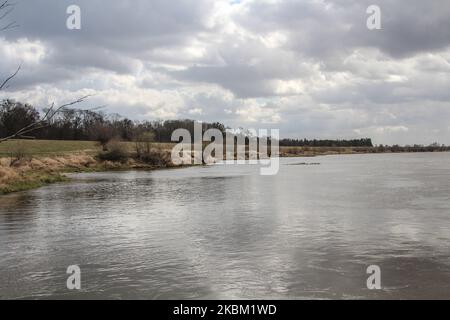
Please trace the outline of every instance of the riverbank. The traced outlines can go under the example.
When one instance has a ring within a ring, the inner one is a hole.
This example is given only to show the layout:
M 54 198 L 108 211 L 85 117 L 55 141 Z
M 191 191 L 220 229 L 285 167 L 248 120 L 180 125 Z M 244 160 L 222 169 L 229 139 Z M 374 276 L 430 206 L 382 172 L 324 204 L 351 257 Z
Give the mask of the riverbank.
M 123 156 L 116 158 L 117 155 L 112 152 L 103 152 L 101 146 L 95 142 L 85 141 L 10 140 L 0 145 L 0 195 L 37 188 L 49 184 L 71 180 L 68 174 L 78 172 L 92 172 L 118 170 L 133 170 L 137 169 L 150 170 L 172 167 L 170 160 L 170 148 L 163 144 L 154 146 L 151 151 L 151 158 L 141 161 L 132 155 L 133 143 L 119 142 Z M 117 152 L 117 143 L 114 148 Z
M 34 157 L 32 158 L 28 157 L 18 160 L 14 160 L 4 157 L 0 159 L 0 195 L 37 188 L 48 184 L 67 181 L 70 180 L 69 173 L 84 172 L 93 172 L 119 170 L 153 170 L 171 167 L 169 164 L 165 165 L 153 165 L 137 161 L 131 158 L 124 161 L 102 161 L 98 157 L 83 153 L 73 154 L 55 156 Z
M 117 158 L 117 156 L 103 153 L 100 146 L 94 142 L 84 141 L 57 141 L 35 140 L 31 141 L 15 140 L 0 144 L 0 195 L 37 188 L 49 184 L 71 180 L 68 174 L 76 172 L 93 172 L 117 170 L 152 170 L 174 167 L 170 160 L 170 155 L 173 144 L 152 144 L 151 157 L 145 157 L 143 162 L 133 154 L 134 143 L 124 142 L 119 143 L 124 156 Z M 396 151 L 391 149 L 375 147 L 280 147 L 280 157 L 311 157 L 325 155 L 348 154 L 384 153 L 391 153 Z M 399 152 L 413 152 L 404 149 Z

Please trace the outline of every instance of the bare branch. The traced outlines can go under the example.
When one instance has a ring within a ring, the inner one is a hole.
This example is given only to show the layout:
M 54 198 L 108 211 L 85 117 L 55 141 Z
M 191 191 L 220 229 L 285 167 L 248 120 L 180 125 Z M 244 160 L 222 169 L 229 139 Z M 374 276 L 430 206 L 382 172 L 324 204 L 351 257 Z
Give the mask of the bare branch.
M 1 5 L 0 3 L 0 10 L 4 9 L 8 7 L 12 6 L 9 2 L 8 4 L 9 0 L 5 0 Z
M 28 134 L 40 129 L 44 128 L 48 126 L 52 118 L 58 113 L 71 106 L 82 102 L 90 96 L 88 95 L 71 102 L 67 103 L 55 108 L 54 104 L 46 111 L 44 117 L 40 120 L 24 127 L 9 136 L 4 138 L 0 138 L 0 143 L 11 139 L 18 138 L 25 138 L 29 139 L 34 137 L 29 136 Z M 0 21 L 13 11 L 14 4 L 12 4 L 7 0 L 0 0 Z M 20 72 L 21 66 L 19 66 L 16 71 L 0 84 L 0 91 L 7 87 L 8 83 Z M 0 27 L 0 31 L 17 27 L 17 25 L 15 22 L 11 22 L 4 27 Z
M 21 66 L 19 66 L 15 72 L 5 80 L 3 82 L 0 86 L 0 90 L 1 90 L 6 87 L 7 83 L 15 77 L 19 72 L 21 68 Z
M 4 2 L 0 4 L 0 20 L 4 19 L 4 18 L 12 12 L 14 5 L 14 4 L 9 3 L 9 0 L 2 1 Z M 0 27 L 0 31 L 4 31 L 10 29 L 18 27 L 19 26 L 15 23 L 17 22 L 12 22 L 7 25 L 3 27 Z M 4 11 L 3 13 L 1 12 Z
M 5 31 L 11 29 L 17 28 L 20 26 L 14 22 L 13 22 L 9 23 L 9 24 L 5 26 L 0 28 L 0 31 Z
M 2 14 L 0 14 L 0 20 L 4 18 L 9 14 L 11 13 L 12 9 L 12 8 L 8 10 Z M 0 8 L 0 12 L 2 9 L 3 8 Z M 5 8 L 7 7 L 2 7 Z
M 9 0 L 5 0 L 2 2 L 0 2 L 0 21 L 12 12 L 14 5 L 9 2 Z M 19 66 L 15 73 L 8 77 L 0 86 L 0 90 L 4 89 L 9 81 L 16 76 L 19 71 L 21 67 Z M 12 22 L 3 27 L 0 27 L 0 31 L 6 31 L 4 30 L 15 28 L 19 26 L 14 22 Z M 1 12 L 4 11 L 3 13 Z
M 27 135 L 37 130 L 42 129 L 49 126 L 50 121 L 57 113 L 61 112 L 68 107 L 83 102 L 92 95 L 87 95 L 69 103 L 64 104 L 59 106 L 55 108 L 53 104 L 46 112 L 43 118 L 36 122 L 30 124 L 19 130 L 13 134 L 9 136 L 4 138 L 0 138 L 0 143 L 16 138 L 26 138 L 28 139 L 33 138 Z

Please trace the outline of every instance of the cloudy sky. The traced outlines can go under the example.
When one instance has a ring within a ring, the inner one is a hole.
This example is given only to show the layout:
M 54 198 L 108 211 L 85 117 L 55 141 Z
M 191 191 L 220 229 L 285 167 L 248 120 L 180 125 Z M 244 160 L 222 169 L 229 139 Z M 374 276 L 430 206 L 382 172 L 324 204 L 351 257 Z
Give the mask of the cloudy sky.
M 63 102 L 88 94 L 96 94 L 89 101 L 90 106 L 107 105 L 105 110 L 138 120 L 189 118 L 207 121 L 220 121 L 231 127 L 262 128 L 279 128 L 282 137 L 330 138 L 372 137 L 377 144 L 450 143 L 450 2 L 446 0 L 222 0 L 15 0 L 16 6 L 6 20 L 15 20 L 20 27 L 0 33 L 0 78 L 4 78 L 22 64 L 22 71 L 0 98 L 10 97 L 42 108 L 54 101 Z M 366 27 L 367 7 L 375 3 L 381 8 L 382 30 L 370 30 Z M 76 3 L 81 9 L 81 30 L 66 29 L 67 7 Z

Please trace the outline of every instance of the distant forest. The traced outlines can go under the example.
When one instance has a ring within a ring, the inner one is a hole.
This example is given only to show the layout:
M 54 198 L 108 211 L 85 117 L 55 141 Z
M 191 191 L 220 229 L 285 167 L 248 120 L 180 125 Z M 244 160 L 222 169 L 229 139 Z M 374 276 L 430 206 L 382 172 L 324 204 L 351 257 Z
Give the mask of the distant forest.
M 187 129 L 193 137 L 195 120 L 190 120 L 140 121 L 133 121 L 115 114 L 107 114 L 101 111 L 74 109 L 66 109 L 54 116 L 45 127 L 33 133 L 30 138 L 52 140 L 86 140 L 104 142 L 114 139 L 131 142 L 143 134 L 151 133 L 155 142 L 167 143 L 171 141 L 172 132 L 176 129 L 181 128 Z M 0 104 L 0 138 L 7 136 L 27 126 L 40 120 L 41 116 L 37 109 L 30 105 L 10 100 L 3 100 Z M 368 138 L 361 139 L 341 140 L 334 140 L 280 139 L 280 146 L 321 147 L 373 147 L 372 139 Z M 224 133 L 229 129 L 219 121 L 212 123 L 203 123 L 203 131 L 214 127 Z M 432 147 L 444 147 L 437 145 L 432 145 Z M 423 146 L 413 146 L 417 148 L 423 148 Z
M 303 139 L 280 139 L 280 146 L 299 146 L 304 147 L 302 146 L 315 147 L 373 147 L 372 139 L 368 138 L 364 138 L 362 139 L 338 140 L 331 140 L 327 139 L 325 140 L 319 140 L 315 139 L 311 140 Z

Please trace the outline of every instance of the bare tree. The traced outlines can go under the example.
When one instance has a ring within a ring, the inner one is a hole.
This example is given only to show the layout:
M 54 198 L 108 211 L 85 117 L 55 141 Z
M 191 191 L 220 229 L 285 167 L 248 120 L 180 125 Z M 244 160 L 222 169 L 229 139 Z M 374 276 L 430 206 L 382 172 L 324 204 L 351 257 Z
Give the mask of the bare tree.
M 100 122 L 99 122 L 94 126 L 93 126 L 91 131 L 90 134 L 91 139 L 93 139 L 99 142 L 102 147 L 103 151 L 107 151 L 108 149 L 108 143 L 113 139 L 114 135 L 114 131 L 112 127 L 106 123 Z
M 11 139 L 20 138 L 25 138 L 32 139 L 33 137 L 28 135 L 35 131 L 49 126 L 51 119 L 55 117 L 59 112 L 63 112 L 67 107 L 80 103 L 86 100 L 90 96 L 85 96 L 69 103 L 64 104 L 57 107 L 54 106 L 54 104 L 47 110 L 43 118 L 22 128 L 16 132 L 6 137 L 0 139 L 0 143 L 4 142 Z
M 10 3 L 9 0 L 5 0 L 2 2 L 0 2 L 0 21 L 10 14 L 13 9 L 13 4 Z M 0 84 L 0 90 L 1 90 L 7 87 L 8 82 L 14 78 L 18 73 L 20 70 L 20 65 L 15 72 Z M 14 22 L 10 22 L 10 23 L 3 26 L 0 25 L 0 31 L 4 31 L 19 26 Z
M 16 132 L 6 137 L 0 139 L 0 143 L 4 142 L 11 139 L 18 138 L 34 138 L 28 135 L 39 129 L 47 127 L 52 119 L 58 113 L 64 111 L 68 107 L 82 102 L 90 96 L 85 96 L 72 102 L 61 105 L 62 106 L 55 107 L 54 104 L 48 109 L 46 110 L 43 118 L 22 128 Z M 1 0 L 4 2 L 0 2 L 0 21 L 10 14 L 13 9 L 14 5 L 9 2 L 9 0 Z M 0 83 L 0 91 L 6 88 L 8 84 L 20 71 L 21 67 L 19 66 L 15 72 Z M 15 22 L 11 22 L 2 27 L 0 24 L 0 31 L 4 31 L 9 29 L 19 27 Z

